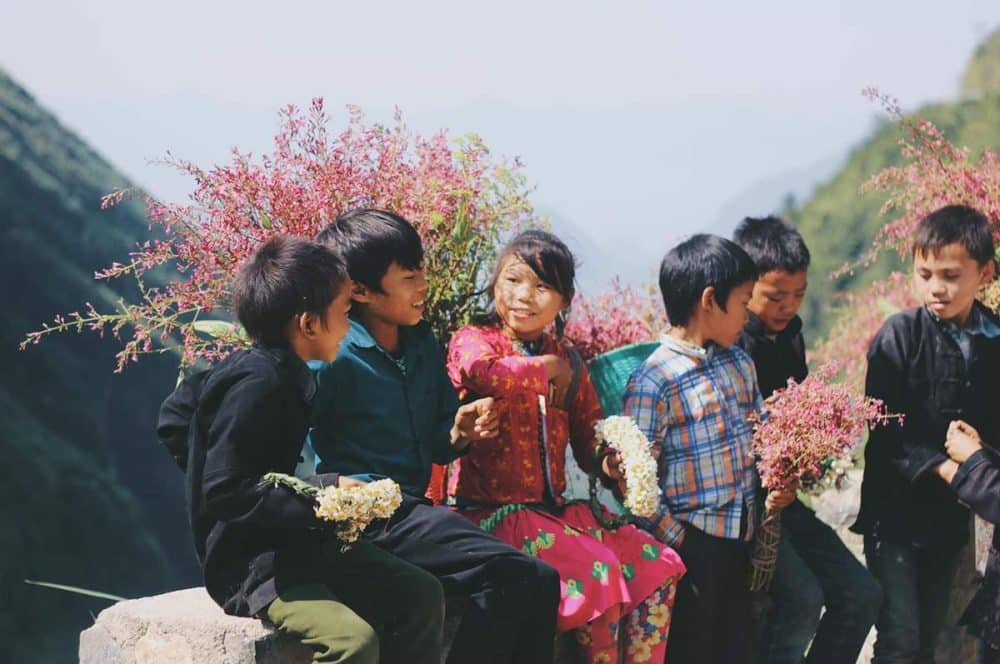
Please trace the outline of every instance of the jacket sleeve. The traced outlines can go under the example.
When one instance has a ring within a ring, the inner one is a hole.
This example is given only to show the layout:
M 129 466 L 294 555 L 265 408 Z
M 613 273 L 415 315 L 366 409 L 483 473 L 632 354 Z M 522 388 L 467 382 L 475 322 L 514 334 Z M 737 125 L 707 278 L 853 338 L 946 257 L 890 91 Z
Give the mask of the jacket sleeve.
M 479 328 L 469 326 L 457 331 L 449 345 L 448 364 L 451 381 L 457 387 L 464 387 L 473 393 L 501 398 L 520 392 L 528 391 L 540 395 L 547 395 L 549 387 L 548 376 L 543 360 L 537 357 L 501 356 L 494 349 Z
M 188 457 L 188 437 L 192 418 L 196 409 L 202 386 L 210 371 L 206 370 L 191 375 L 181 382 L 162 404 L 159 411 L 156 433 L 160 441 L 167 449 L 181 470 L 186 470 Z
M 952 480 L 951 485 L 960 500 L 968 505 L 977 515 L 994 524 L 1000 524 L 1000 465 L 996 456 L 983 449 L 975 453 L 962 463 Z
M 659 386 L 645 374 L 640 372 L 633 375 L 628 384 L 623 399 L 623 414 L 632 417 L 639 428 L 657 450 L 664 444 L 664 435 L 666 424 L 667 405 L 664 386 Z M 660 504 L 656 515 L 651 519 L 638 519 L 639 524 L 661 541 L 676 549 L 680 547 L 683 542 L 685 532 L 684 523 L 673 516 L 665 498 L 661 495 Z M 661 476 L 661 490 L 663 480 Z
M 587 472 L 595 463 L 594 456 L 597 444 L 595 432 L 595 425 L 604 415 L 586 365 L 581 360 L 579 386 L 569 411 L 570 441 L 575 459 L 580 468 Z M 600 476 L 600 469 L 596 467 L 595 472 Z
M 889 413 L 907 413 L 907 403 L 904 390 L 907 383 L 907 346 L 902 331 L 889 320 L 877 333 L 868 352 L 868 364 L 865 387 L 865 395 L 881 400 Z M 894 467 L 908 482 L 913 483 L 925 476 L 936 477 L 932 470 L 948 458 L 943 449 L 943 442 L 938 449 L 919 443 L 919 437 L 912 434 L 913 423 L 905 417 L 903 424 L 893 421 L 874 427 L 869 444 L 885 446 L 885 453 Z
M 432 462 L 443 465 L 449 463 L 460 455 L 451 444 L 451 431 L 454 425 L 459 403 L 456 390 L 449 378 L 445 363 L 438 349 L 437 342 L 434 340 L 434 369 L 437 373 L 436 384 L 438 393 L 435 432 L 435 439 L 432 446 Z M 468 446 L 463 451 L 467 451 Z
M 207 511 L 220 521 L 270 528 L 298 529 L 323 526 L 323 522 L 315 515 L 313 498 L 296 493 L 284 486 L 260 483 L 264 473 L 283 470 L 269 466 L 269 460 L 275 458 L 274 445 L 293 445 L 297 442 L 289 439 L 286 394 L 275 382 L 255 375 L 241 379 L 230 386 L 222 400 L 208 430 L 203 480 L 201 488 L 203 502 Z

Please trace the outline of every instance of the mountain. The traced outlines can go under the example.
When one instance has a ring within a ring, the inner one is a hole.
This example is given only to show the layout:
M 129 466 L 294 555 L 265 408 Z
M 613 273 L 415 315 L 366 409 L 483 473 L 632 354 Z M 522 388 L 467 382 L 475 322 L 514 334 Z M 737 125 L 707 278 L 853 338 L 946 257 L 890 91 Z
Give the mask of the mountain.
M 867 140 L 853 149 L 843 167 L 828 181 L 816 189 L 814 195 L 803 204 L 787 207 L 782 213 L 795 223 L 807 242 L 812 256 L 809 290 L 801 311 L 808 342 L 815 341 L 826 332 L 832 320 L 829 311 L 837 291 L 852 291 L 885 276 L 893 269 L 906 268 L 906 262 L 888 251 L 871 267 L 832 280 L 828 276 L 847 262 L 855 262 L 869 249 L 877 231 L 886 221 L 878 215 L 886 196 L 879 193 L 859 194 L 859 187 L 871 177 L 887 166 L 902 163 L 898 142 L 901 136 L 899 124 L 883 120 Z M 955 145 L 968 147 L 974 160 L 986 149 L 1000 148 L 1000 77 L 988 78 L 983 72 L 996 71 L 1000 66 L 1000 29 L 977 49 L 967 69 L 963 97 L 957 101 L 928 105 L 916 110 L 913 114 L 931 120 Z
M 0 300 L 5 315 L 0 338 L 0 435 L 4 459 L 0 475 L 0 564 L 3 601 L 0 605 L 0 662 L 75 662 L 78 633 L 107 602 L 26 585 L 27 578 L 91 588 L 127 597 L 146 595 L 200 582 L 184 510 L 181 474 L 156 442 L 153 430 L 158 404 L 176 380 L 176 359 L 165 356 L 146 360 L 116 376 L 113 357 L 119 344 L 91 333 L 57 335 L 19 352 L 18 341 L 55 315 L 80 309 L 86 301 L 109 310 L 120 295 L 136 293 L 132 284 L 95 282 L 94 271 L 126 258 L 137 242 L 150 236 L 142 205 L 132 202 L 101 212 L 100 196 L 129 183 L 95 152 L 42 107 L 4 71 L 0 72 Z

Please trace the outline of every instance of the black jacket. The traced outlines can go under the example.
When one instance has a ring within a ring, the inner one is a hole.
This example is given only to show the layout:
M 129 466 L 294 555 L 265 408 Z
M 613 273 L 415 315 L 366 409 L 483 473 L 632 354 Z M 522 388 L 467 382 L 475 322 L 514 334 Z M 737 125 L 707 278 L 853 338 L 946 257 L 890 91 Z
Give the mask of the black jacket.
M 796 315 L 784 329 L 772 339 L 767 334 L 763 323 L 754 313 L 748 312 L 749 320 L 736 343 L 751 357 L 755 364 L 760 392 L 764 398 L 770 397 L 775 390 L 786 387 L 788 379 L 793 378 L 796 382 L 800 382 L 809 374 L 806 361 L 801 319 Z
M 922 306 L 893 315 L 881 327 L 869 347 L 865 394 L 883 400 L 889 412 L 905 414 L 903 426 L 894 422 L 873 428 L 865 452 L 865 466 L 860 512 L 852 530 L 901 543 L 953 552 L 968 540 L 968 512 L 958 503 L 953 489 L 937 476 L 933 469 L 948 458 L 943 448 L 950 421 L 962 418 L 978 430 L 987 444 L 1000 445 L 1000 338 L 975 337 L 968 367 L 959 347 L 940 322 Z M 984 306 L 976 304 L 979 314 L 998 321 Z
M 974 454 L 961 464 L 951 483 L 958 497 L 980 516 L 993 524 L 1000 524 L 1000 457 L 990 449 L 985 449 Z M 969 627 L 971 632 L 987 641 L 994 648 L 1000 648 L 1000 525 L 994 531 L 985 574 L 981 585 L 962 618 L 961 622 Z
M 329 562 L 324 564 L 323 546 L 332 534 L 315 515 L 312 500 L 275 485 L 261 485 L 261 477 L 268 472 L 294 473 L 308 428 L 309 402 L 315 392 L 315 382 L 305 363 L 289 350 L 256 348 L 235 352 L 209 371 L 196 374 L 184 381 L 162 405 L 156 432 L 186 473 L 189 514 L 196 548 L 209 594 L 228 614 L 254 616 L 274 600 L 282 587 L 316 582 L 329 572 Z M 316 483 L 336 483 L 336 475 L 316 477 Z

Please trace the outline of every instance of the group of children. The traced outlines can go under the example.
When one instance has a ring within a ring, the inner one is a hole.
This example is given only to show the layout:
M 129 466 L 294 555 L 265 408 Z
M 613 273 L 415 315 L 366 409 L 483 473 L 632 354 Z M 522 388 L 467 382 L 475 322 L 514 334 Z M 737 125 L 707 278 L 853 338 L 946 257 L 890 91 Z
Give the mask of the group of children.
M 552 662 L 554 634 L 573 630 L 581 662 L 854 662 L 872 623 L 878 627 L 877 662 L 930 662 L 958 552 L 968 539 L 968 508 L 995 522 L 1000 518 L 1000 463 L 989 444 L 1000 444 L 1000 419 L 987 413 L 1000 385 L 1000 320 L 974 300 L 976 289 L 994 277 L 994 243 L 985 217 L 954 205 L 927 217 L 914 237 L 915 282 L 926 306 L 890 317 L 871 345 L 867 391 L 906 419 L 875 430 L 867 449 L 861 513 L 855 528 L 864 533 L 868 570 L 796 496 L 796 486 L 763 492 L 750 450 L 750 415 L 764 409 L 764 397 L 807 372 L 798 308 L 806 291 L 809 252 L 796 230 L 778 218 L 746 219 L 731 240 L 696 234 L 666 253 L 658 279 L 671 327 L 627 385 L 622 407 L 649 439 L 657 459 L 661 506 L 656 517 L 610 528 L 587 505 L 564 500 L 567 448 L 582 468 L 619 490 L 622 477 L 618 450 L 597 441 L 593 425 L 603 416 L 586 366 L 561 333 L 574 295 L 574 258 L 563 242 L 547 231 L 524 231 L 503 249 L 487 289 L 491 302 L 481 318 L 455 332 L 445 355 L 422 317 L 428 295 L 420 238 L 406 219 L 382 210 L 347 211 L 312 241 L 279 236 L 264 244 L 235 275 L 235 313 L 255 345 L 182 382 L 162 406 L 158 434 L 186 473 L 191 523 L 209 594 L 230 614 L 263 617 L 312 648 L 315 662 L 441 662 L 445 596 L 463 598 L 463 612 L 446 661 L 492 663 Z M 314 486 L 348 486 L 387 477 L 401 485 L 404 503 L 388 521 L 374 524 L 346 551 L 306 497 L 260 480 L 266 473 L 298 470 Z M 770 616 L 754 624 L 748 573 L 750 546 L 764 504 L 785 510 Z M 985 581 L 965 620 L 983 640 L 983 662 L 1000 661 L 1000 562 L 994 552 Z M 434 464 L 448 464 L 443 506 L 425 499 Z

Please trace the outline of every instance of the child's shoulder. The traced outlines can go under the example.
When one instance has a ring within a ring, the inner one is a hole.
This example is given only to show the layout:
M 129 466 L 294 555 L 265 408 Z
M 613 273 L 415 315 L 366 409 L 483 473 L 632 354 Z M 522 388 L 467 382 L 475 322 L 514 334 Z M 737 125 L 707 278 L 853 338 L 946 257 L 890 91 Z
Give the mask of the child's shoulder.
M 901 351 L 923 338 L 926 334 L 931 333 L 936 329 L 930 316 L 925 307 L 917 306 L 894 313 L 885 320 L 873 336 L 870 346 L 870 352 L 893 349 Z

